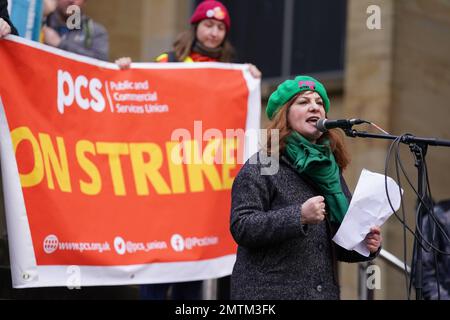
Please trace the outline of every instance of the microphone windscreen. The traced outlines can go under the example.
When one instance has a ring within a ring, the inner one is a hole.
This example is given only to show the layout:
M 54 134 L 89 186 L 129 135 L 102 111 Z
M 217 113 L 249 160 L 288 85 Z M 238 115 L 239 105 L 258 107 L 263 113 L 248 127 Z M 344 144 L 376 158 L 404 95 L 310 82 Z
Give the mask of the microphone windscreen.
M 320 119 L 316 122 L 316 127 L 319 131 L 324 132 L 328 131 L 326 127 L 325 126 L 326 119 L 322 118 Z

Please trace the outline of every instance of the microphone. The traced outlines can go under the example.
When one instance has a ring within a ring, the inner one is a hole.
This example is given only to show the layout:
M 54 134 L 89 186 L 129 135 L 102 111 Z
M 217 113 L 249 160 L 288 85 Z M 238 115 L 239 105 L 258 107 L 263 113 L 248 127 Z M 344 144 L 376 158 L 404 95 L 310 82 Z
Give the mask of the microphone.
M 370 122 L 364 120 L 358 119 L 347 119 L 331 120 L 323 118 L 322 118 L 317 121 L 316 126 L 316 127 L 319 131 L 324 132 L 328 131 L 328 129 L 337 128 L 346 129 L 350 129 L 353 125 L 365 123 L 369 123 Z

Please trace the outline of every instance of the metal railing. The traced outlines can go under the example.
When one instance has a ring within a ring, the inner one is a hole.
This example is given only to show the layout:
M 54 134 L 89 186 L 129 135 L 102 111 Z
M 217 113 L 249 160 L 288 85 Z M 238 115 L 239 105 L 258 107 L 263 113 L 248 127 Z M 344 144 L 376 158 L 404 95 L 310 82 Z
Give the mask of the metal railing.
M 373 265 L 373 262 L 359 263 L 358 278 L 358 292 L 359 300 L 374 300 L 374 290 L 369 288 L 368 287 L 367 282 L 368 278 L 367 269 L 370 265 Z M 405 263 L 401 260 L 391 253 L 384 249 L 381 249 L 380 253 L 378 257 L 384 261 L 390 266 L 402 272 L 405 272 Z M 411 273 L 411 269 L 409 265 L 406 264 L 406 271 L 409 275 Z

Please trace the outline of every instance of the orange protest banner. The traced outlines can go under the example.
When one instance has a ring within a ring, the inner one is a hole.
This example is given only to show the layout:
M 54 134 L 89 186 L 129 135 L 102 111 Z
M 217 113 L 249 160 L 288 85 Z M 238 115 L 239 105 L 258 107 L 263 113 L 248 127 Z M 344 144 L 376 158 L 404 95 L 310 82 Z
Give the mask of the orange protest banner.
M 79 267 L 79 285 L 99 285 L 183 281 L 219 277 L 231 273 L 236 247 L 229 231 L 230 192 L 233 180 L 243 162 L 250 155 L 244 151 L 250 143 L 245 130 L 258 129 L 260 113 L 259 82 L 249 77 L 244 65 L 212 63 L 184 64 L 141 64 L 129 70 L 118 70 L 116 65 L 82 57 L 11 36 L 0 42 L 0 60 L 3 66 L 0 81 L 0 128 L 1 156 L 7 220 L 11 254 L 18 258 L 11 261 L 14 287 L 65 286 L 68 282 L 68 266 Z

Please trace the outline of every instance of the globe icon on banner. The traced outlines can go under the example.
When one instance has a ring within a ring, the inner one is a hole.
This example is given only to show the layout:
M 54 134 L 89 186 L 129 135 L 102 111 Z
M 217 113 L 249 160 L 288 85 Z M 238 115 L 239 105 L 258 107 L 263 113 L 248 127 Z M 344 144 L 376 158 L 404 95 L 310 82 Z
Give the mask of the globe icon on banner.
M 59 241 L 56 235 L 48 235 L 44 240 L 43 244 L 43 248 L 45 253 L 50 254 L 56 251 L 57 250 Z

